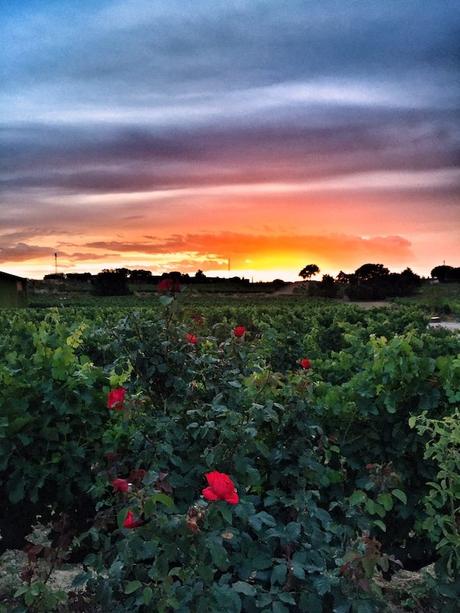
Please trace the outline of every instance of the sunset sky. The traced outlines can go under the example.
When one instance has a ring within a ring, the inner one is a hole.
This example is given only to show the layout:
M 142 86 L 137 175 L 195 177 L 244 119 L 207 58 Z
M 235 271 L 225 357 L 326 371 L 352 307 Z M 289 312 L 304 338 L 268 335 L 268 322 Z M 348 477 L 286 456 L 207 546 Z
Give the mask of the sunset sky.
M 423 275 L 442 262 L 460 267 L 460 3 L 456 0 L 180 0 L 6 0 L 0 1 L 2 45 L 0 103 L 1 145 L 0 270 L 37 278 L 53 271 L 53 253 L 58 251 L 60 272 L 92 271 L 113 267 L 148 268 L 154 273 L 175 270 L 193 273 L 199 269 L 226 274 L 229 258 L 232 272 L 260 279 L 295 279 L 303 266 L 314 261 L 325 273 L 350 272 L 365 262 L 380 262 L 397 271 L 409 266 Z

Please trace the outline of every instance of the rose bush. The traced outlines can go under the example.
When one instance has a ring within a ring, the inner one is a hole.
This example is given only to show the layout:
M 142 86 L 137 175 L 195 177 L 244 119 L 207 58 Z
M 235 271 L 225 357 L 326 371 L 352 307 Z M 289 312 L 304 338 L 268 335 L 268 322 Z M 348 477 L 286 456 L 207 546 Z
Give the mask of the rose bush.
M 425 413 L 438 416 L 451 415 L 458 400 L 458 336 L 426 330 L 426 317 L 416 308 L 406 307 L 366 314 L 348 306 L 276 307 L 272 306 L 202 307 L 199 344 L 187 342 L 192 310 L 168 299 L 162 310 L 89 309 L 16 313 L 0 320 L 0 382 L 5 392 L 0 399 L 0 449 L 1 491 L 4 501 L 2 530 L 23 514 L 29 525 L 36 513 L 67 512 L 75 519 L 79 546 L 86 554 L 84 575 L 92 601 L 103 610 L 264 611 L 380 611 L 385 600 L 375 579 L 380 572 L 392 573 L 398 558 L 407 569 L 418 568 L 443 555 L 427 532 L 427 496 L 439 470 L 425 455 L 426 436 L 409 428 L 409 417 Z M 455 600 L 456 581 L 438 576 L 437 606 L 447 609 Z M 299 355 L 314 364 L 314 369 L 302 368 Z

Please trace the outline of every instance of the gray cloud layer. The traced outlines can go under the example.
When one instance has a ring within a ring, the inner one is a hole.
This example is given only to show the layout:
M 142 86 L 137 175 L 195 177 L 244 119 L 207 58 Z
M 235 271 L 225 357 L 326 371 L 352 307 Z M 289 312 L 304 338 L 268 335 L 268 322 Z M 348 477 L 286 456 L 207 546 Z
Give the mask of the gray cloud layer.
M 25 188 L 56 188 L 68 192 L 126 192 L 183 187 L 189 185 L 215 185 L 238 182 L 289 181 L 324 178 L 350 173 L 392 170 L 424 170 L 456 167 L 460 158 L 460 133 L 453 113 L 449 111 L 416 112 L 384 110 L 357 114 L 345 110 L 343 119 L 334 118 L 334 125 L 311 125 L 306 114 L 296 121 L 291 118 L 281 125 L 267 120 L 263 124 L 246 121 L 235 127 L 206 126 L 170 131 L 147 127 L 95 127 L 91 129 L 66 126 L 23 125 L 3 128 L 3 143 L 8 153 L 0 181 L 3 188 L 9 191 Z
M 351 2 L 328 0 L 309 2 L 294 0 L 284 3 L 276 1 L 199 1 L 184 5 L 184 1 L 153 2 L 146 0 L 90 3 L 80 2 L 43 2 L 19 4 L 4 20 L 4 33 L 6 44 L 6 78 L 14 82 L 13 93 L 52 87 L 63 101 L 122 105 L 141 106 L 163 100 L 169 96 L 194 98 L 212 92 L 225 92 L 282 82 L 337 78 L 352 81 L 397 83 L 400 89 L 428 75 L 430 80 L 420 88 L 441 106 L 451 101 L 455 92 L 449 87 L 439 99 L 436 91 L 455 70 L 458 49 L 460 8 L 455 0 L 438 2 L 411 0 L 363 0 Z

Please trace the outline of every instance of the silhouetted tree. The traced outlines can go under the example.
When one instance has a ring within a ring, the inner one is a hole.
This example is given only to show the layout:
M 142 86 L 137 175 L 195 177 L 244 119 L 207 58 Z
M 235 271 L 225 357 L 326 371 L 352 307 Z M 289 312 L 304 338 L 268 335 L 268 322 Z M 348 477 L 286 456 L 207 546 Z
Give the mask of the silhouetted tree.
M 309 279 L 313 276 L 319 273 L 320 271 L 319 267 L 315 264 L 310 264 L 306 266 L 299 272 L 299 276 L 303 279 Z
M 431 273 L 431 277 L 438 279 L 439 283 L 454 282 L 460 282 L 460 267 L 455 268 L 451 266 L 445 265 L 440 265 L 432 269 Z
M 69 281 L 73 281 L 88 282 L 90 281 L 92 276 L 90 272 L 87 272 L 83 273 L 67 273 L 66 276 L 66 280 Z
M 110 270 L 110 272 L 114 272 L 121 275 L 125 276 L 127 279 L 131 271 L 128 269 L 123 267 L 121 268 L 117 268 L 113 271 Z M 102 271 L 104 272 L 108 269 L 106 269 Z
M 338 290 L 338 284 L 334 280 L 332 276 L 325 274 L 320 282 L 316 281 L 313 281 L 308 284 L 308 295 L 310 296 L 326 298 L 335 298 L 337 294 Z
M 419 287 L 421 285 L 422 281 L 421 277 L 415 273 L 409 268 L 407 268 L 401 272 L 400 276 L 403 284 L 409 286 Z
M 130 282 L 139 283 L 148 283 L 152 281 L 152 274 L 150 270 L 139 269 L 137 270 L 131 270 L 129 273 L 129 278 Z
M 353 277 L 353 274 L 348 274 L 342 271 L 340 271 L 336 277 L 336 282 L 342 285 L 344 285 L 349 284 Z
M 354 278 L 359 282 L 372 283 L 380 281 L 391 272 L 382 264 L 377 264 L 367 263 L 355 270 L 354 274 Z
M 331 275 L 325 274 L 322 278 L 321 282 L 319 284 L 321 294 L 325 297 L 333 298 L 336 297 L 338 289 L 333 277 Z
M 345 273 L 340 273 L 342 280 L 347 282 L 346 287 L 346 294 L 349 298 L 357 300 L 370 300 L 383 299 L 387 297 L 393 297 L 406 296 L 412 294 L 421 283 L 421 278 L 408 268 L 401 273 L 392 273 L 382 264 L 375 264 L 369 263 L 361 266 L 351 275 L 345 275 Z
M 187 277 L 188 279 L 188 275 L 182 275 L 182 273 L 178 271 L 174 271 L 164 275 L 166 276 L 174 280 L 174 281 L 181 282 Z
M 129 270 L 125 268 L 121 268 L 113 270 L 105 269 L 92 278 L 93 293 L 97 295 L 109 296 L 122 295 L 127 295 L 131 293 L 128 287 L 127 281 Z

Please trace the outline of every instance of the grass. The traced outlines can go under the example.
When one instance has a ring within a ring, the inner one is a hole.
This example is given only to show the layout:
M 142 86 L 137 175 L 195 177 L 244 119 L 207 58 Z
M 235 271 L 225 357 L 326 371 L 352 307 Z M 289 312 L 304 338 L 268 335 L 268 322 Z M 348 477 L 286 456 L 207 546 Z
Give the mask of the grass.
M 450 317 L 460 317 L 460 283 L 447 283 L 445 284 L 427 284 L 423 285 L 415 296 L 407 298 L 399 299 L 397 302 L 405 304 L 417 303 L 428 308 L 433 314 Z
M 131 286 L 132 294 L 125 296 L 93 296 L 89 285 L 82 285 L 78 287 L 56 286 L 50 287 L 46 293 L 36 293 L 32 291 L 29 295 L 29 307 L 61 307 L 70 306 L 74 307 L 109 306 L 136 307 L 155 306 L 157 303 L 155 285 L 142 285 Z M 301 292 L 290 295 L 283 295 L 271 296 L 269 291 L 263 291 L 255 284 L 246 289 L 240 285 L 233 287 L 226 286 L 224 293 L 220 284 L 191 285 L 187 289 L 187 303 L 193 306 L 240 304 L 244 305 L 271 304 L 284 305 L 323 301 L 327 303 L 332 301 L 327 299 L 310 298 Z M 460 283 L 455 283 L 431 285 L 427 283 L 412 297 L 396 299 L 392 302 L 400 304 L 418 304 L 424 307 L 431 315 L 439 315 L 446 319 L 455 319 L 460 317 Z M 341 302 L 341 299 L 333 299 L 333 302 Z

